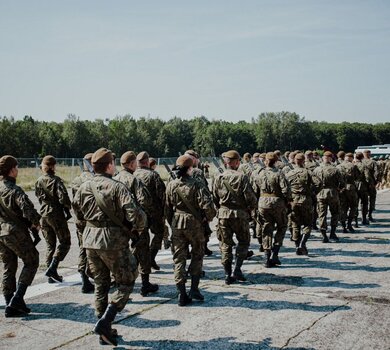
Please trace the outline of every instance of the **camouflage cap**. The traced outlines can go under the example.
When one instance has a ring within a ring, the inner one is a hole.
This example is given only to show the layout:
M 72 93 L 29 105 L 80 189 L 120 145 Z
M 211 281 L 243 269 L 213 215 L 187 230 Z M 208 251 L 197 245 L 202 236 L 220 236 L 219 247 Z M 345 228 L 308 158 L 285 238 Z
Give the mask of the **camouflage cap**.
M 302 153 L 296 153 L 294 159 L 297 160 L 304 160 L 305 158 L 304 154 Z
M 176 163 L 177 166 L 184 167 L 189 167 L 193 165 L 193 160 L 191 156 L 187 154 L 186 156 L 186 154 L 177 158 Z
M 353 153 L 349 152 L 350 153 L 346 153 L 345 156 L 348 157 L 353 157 L 354 156 Z
M 266 159 L 271 160 L 275 160 L 276 158 L 275 152 L 269 152 L 267 153 L 266 154 Z
M 328 151 L 325 151 L 323 155 L 325 156 L 332 157 L 333 156 L 332 152 Z
M 122 155 L 120 159 L 120 163 L 123 164 L 127 164 L 135 160 L 136 160 L 136 156 L 134 152 L 132 151 L 128 151 L 123 154 Z
M 340 151 L 337 153 L 337 157 L 340 158 L 345 157 L 345 152 L 344 151 Z
M 5 176 L 9 174 L 9 173 L 13 168 L 17 166 L 18 162 L 17 164 L 17 159 L 10 155 L 5 155 L 0 158 L 0 174 L 1 176 Z
M 84 157 L 83 159 L 90 161 L 91 161 L 93 154 L 94 153 L 87 153 Z
M 136 158 L 137 161 L 142 161 L 148 159 L 149 159 L 149 154 L 145 151 L 143 151 L 139 153 Z
M 101 148 L 94 152 L 94 153 L 91 160 L 93 164 L 97 164 L 108 163 L 112 162 L 113 160 L 114 159 L 111 151 L 105 148 Z
M 184 153 L 190 155 L 196 158 L 200 158 L 199 157 L 198 153 L 193 150 L 188 150 Z
M 234 150 L 230 150 L 226 152 L 221 155 L 226 158 L 233 159 L 240 159 L 240 156 L 238 152 Z
M 56 164 L 56 160 L 54 156 L 50 155 L 45 156 L 42 160 L 42 165 L 52 166 Z

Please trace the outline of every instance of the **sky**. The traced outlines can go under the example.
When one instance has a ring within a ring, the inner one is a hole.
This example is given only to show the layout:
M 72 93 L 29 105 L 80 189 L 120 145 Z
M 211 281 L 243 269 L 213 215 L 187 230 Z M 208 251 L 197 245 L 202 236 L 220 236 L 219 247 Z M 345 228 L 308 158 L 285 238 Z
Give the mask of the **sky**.
M 230 121 L 250 120 L 263 112 L 289 111 L 297 113 L 308 120 L 362 122 L 377 123 L 390 121 L 390 1 L 265 0 L 129 1 L 72 0 L 60 1 L 52 0 L 16 1 L 0 0 L 0 116 L 13 116 L 17 119 L 29 114 L 37 120 L 62 121 L 71 113 L 83 119 L 108 118 L 128 114 L 137 117 L 159 117 L 165 120 L 175 116 L 187 119 L 203 115 L 210 119 L 222 119 Z

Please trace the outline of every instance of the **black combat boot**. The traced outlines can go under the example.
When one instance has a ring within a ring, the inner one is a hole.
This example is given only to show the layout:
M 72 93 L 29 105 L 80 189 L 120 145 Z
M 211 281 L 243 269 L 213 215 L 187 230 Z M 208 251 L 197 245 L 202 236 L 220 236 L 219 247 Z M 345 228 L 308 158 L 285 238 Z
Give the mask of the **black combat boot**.
M 369 225 L 370 224 L 366 217 L 367 216 L 363 216 L 362 223 L 364 225 Z
M 343 222 L 342 225 L 343 229 L 343 233 L 348 233 L 348 232 L 345 222 Z
M 245 281 L 247 280 L 244 276 L 241 270 L 242 265 L 244 260 L 241 258 L 237 256 L 236 258 L 234 271 L 233 274 L 233 278 L 236 280 L 241 281 Z
M 228 285 L 229 285 L 235 282 L 236 281 L 234 277 L 232 275 L 232 264 L 231 262 L 227 262 L 224 266 L 225 276 L 225 284 Z
M 332 226 L 331 229 L 331 231 L 329 239 L 337 242 L 339 241 L 338 235 L 337 237 L 336 233 L 336 226 Z
M 322 242 L 325 243 L 329 243 L 329 238 L 327 237 L 326 230 L 321 230 L 321 235 L 322 233 L 323 238 Z
M 258 237 L 259 247 L 259 252 L 264 252 L 264 248 L 262 244 L 262 237 Z
M 295 243 L 296 251 L 296 255 L 303 255 L 301 250 L 300 249 L 300 243 L 301 237 L 298 238 L 298 239 L 294 241 Z
M 141 295 L 145 297 L 146 296 L 150 293 L 154 293 L 158 291 L 159 287 L 157 284 L 153 284 L 149 282 L 149 274 L 141 274 L 142 286 L 140 292 Z
M 47 277 L 51 277 L 53 279 L 58 282 L 63 282 L 63 277 L 59 275 L 58 276 L 57 269 L 59 264 L 59 260 L 57 258 L 53 258 L 49 267 L 46 271 L 45 274 Z
M 155 270 L 160 270 L 160 266 L 156 263 L 155 259 L 158 253 L 158 250 L 156 249 L 152 249 L 150 250 L 151 258 L 151 267 Z
M 204 255 L 206 256 L 210 256 L 214 253 L 208 248 L 207 244 L 207 241 L 205 241 L 204 246 Z
M 113 332 L 111 325 L 114 320 L 117 313 L 117 309 L 115 304 L 109 304 L 105 312 L 95 325 L 94 330 L 95 333 L 99 335 L 105 343 L 112 345 L 117 346 L 117 341 L 116 337 Z
M 189 294 L 189 298 L 201 301 L 204 301 L 204 297 L 201 293 L 199 289 L 200 276 L 191 276 L 191 286 Z
M 22 315 L 20 314 L 28 315 L 31 311 L 31 309 L 27 307 L 24 300 L 24 296 L 26 292 L 28 285 L 24 283 L 19 283 L 16 291 L 15 294 L 9 302 L 5 310 L 5 316 L 8 317 L 17 317 Z
M 178 283 L 177 285 L 178 293 L 179 291 L 178 298 L 178 305 L 181 306 L 185 306 L 191 303 L 192 303 L 192 299 L 188 296 L 186 290 L 185 283 Z
M 358 216 L 355 216 L 355 228 L 359 228 L 358 221 Z
M 254 255 L 254 252 L 252 250 L 248 250 L 247 254 L 246 259 L 248 259 Z
M 6 306 L 8 306 L 10 302 L 14 295 L 14 293 L 10 294 L 4 295 L 5 303 Z
M 354 233 L 356 232 L 352 226 L 352 219 L 348 219 L 348 223 L 347 228 L 349 231 L 349 232 Z
M 80 272 L 80 273 L 82 280 L 82 287 L 81 291 L 86 294 L 89 293 L 94 292 L 94 285 L 90 282 L 89 278 L 86 274 L 85 272 Z
M 271 250 L 267 249 L 264 250 L 265 256 L 265 261 L 264 266 L 267 268 L 271 268 L 275 266 L 275 265 L 271 259 Z
M 303 234 L 300 241 L 298 250 L 299 249 L 301 253 L 301 254 L 298 255 L 308 255 L 308 251 L 306 246 L 306 242 L 307 242 L 310 236 L 309 234 Z
M 375 221 L 372 216 L 372 212 L 370 210 L 368 218 L 370 222 L 375 222 Z
M 281 265 L 281 263 L 279 259 L 278 255 L 280 248 L 280 246 L 278 245 L 274 245 L 272 249 L 271 259 L 272 263 L 276 266 L 277 265 Z

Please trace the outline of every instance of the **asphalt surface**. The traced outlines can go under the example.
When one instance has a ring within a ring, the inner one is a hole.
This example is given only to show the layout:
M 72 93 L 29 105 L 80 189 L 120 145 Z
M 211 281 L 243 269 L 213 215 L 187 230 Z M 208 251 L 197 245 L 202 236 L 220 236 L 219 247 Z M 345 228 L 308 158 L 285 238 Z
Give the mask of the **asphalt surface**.
M 124 311 L 116 317 L 115 326 L 120 334 L 118 349 L 308 349 L 390 349 L 390 190 L 378 192 L 376 221 L 369 226 L 360 226 L 355 233 L 339 233 L 340 243 L 322 244 L 319 232 L 314 232 L 308 244 L 309 256 L 297 256 L 288 234 L 280 254 L 282 265 L 278 268 L 267 269 L 263 267 L 263 259 L 254 240 L 252 246 L 256 255 L 244 263 L 243 270 L 249 281 L 226 286 L 223 281 L 223 273 L 217 241 L 213 233 L 211 245 L 214 255 L 205 258 L 204 267 L 207 276 L 202 279 L 200 287 L 205 297 L 205 302 L 195 302 L 189 307 L 178 307 L 172 269 L 172 258 L 169 251 L 160 252 L 158 259 L 162 270 L 151 274 L 151 281 L 160 285 L 160 292 L 148 297 L 139 296 L 139 280 Z M 91 332 L 96 321 L 93 305 L 93 294 L 81 294 L 81 282 L 77 273 L 77 262 L 78 250 L 74 224 L 70 222 L 73 246 L 65 261 L 61 264 L 60 273 L 65 276 L 63 284 L 48 284 L 44 275 L 44 263 L 45 245 L 42 240 L 39 245 L 41 265 L 33 284 L 28 290 L 26 301 L 32 310 L 31 316 L 22 318 L 4 318 L 4 302 L 0 297 L 0 349 L 87 349 L 110 348 L 98 344 L 98 336 Z

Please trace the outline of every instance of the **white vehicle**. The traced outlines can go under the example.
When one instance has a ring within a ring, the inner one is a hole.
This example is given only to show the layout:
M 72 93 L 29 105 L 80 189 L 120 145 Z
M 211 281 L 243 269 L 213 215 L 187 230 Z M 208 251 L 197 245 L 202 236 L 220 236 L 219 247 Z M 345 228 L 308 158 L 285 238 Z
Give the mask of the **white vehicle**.
M 385 156 L 390 156 L 390 144 L 385 144 L 383 145 L 361 146 L 358 146 L 355 152 L 364 152 L 364 150 L 370 150 L 371 152 L 371 156 L 374 157 Z

